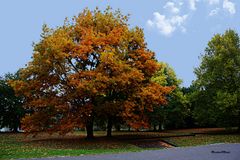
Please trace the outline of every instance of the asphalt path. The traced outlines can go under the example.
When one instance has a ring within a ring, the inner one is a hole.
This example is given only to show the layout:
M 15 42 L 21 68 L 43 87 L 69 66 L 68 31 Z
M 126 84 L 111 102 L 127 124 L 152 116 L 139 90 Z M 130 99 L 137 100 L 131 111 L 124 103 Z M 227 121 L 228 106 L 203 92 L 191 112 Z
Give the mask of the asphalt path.
M 190 147 L 179 147 L 166 149 L 156 150 L 150 150 L 139 152 L 120 153 L 116 154 L 110 154 L 90 155 L 86 155 L 74 157 L 57 157 L 45 158 L 33 159 L 36 160 L 240 160 L 240 143 L 234 143 L 232 144 L 215 144 L 202 146 Z

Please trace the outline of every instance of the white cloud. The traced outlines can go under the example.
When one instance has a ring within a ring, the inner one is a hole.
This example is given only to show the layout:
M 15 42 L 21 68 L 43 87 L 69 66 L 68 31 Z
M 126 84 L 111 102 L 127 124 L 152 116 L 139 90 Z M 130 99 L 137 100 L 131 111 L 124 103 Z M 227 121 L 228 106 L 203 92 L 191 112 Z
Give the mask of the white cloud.
M 198 0 L 188 0 L 189 2 L 189 8 L 192 10 L 196 10 L 197 9 L 196 6 L 196 2 L 200 1 Z
M 235 14 L 236 13 L 235 4 L 234 3 L 229 1 L 230 0 L 224 0 L 223 3 L 223 9 L 231 14 Z
M 218 8 L 211 10 L 209 14 L 209 16 L 213 16 L 218 14 L 220 9 L 221 8 Z
M 153 21 L 149 20 L 148 19 L 147 24 L 149 27 L 153 27 L 154 25 Z
M 175 15 L 177 16 L 173 16 L 170 20 L 171 23 L 175 25 L 176 23 L 177 26 L 181 26 L 183 24 L 187 17 L 187 15 L 182 15 L 184 16 Z
M 169 12 L 171 12 L 175 14 L 179 13 L 180 9 L 179 11 L 179 8 L 177 8 L 174 2 L 167 2 L 164 7 L 166 9 L 171 11 Z
M 176 15 L 168 18 L 164 15 L 162 15 L 158 12 L 154 12 L 153 15 L 154 16 L 153 20 L 148 20 L 147 23 L 148 26 L 151 27 L 157 28 L 160 33 L 166 36 L 170 36 L 176 29 L 180 29 L 182 32 L 186 32 L 186 30 L 183 25 L 186 20 L 188 16 L 189 15 L 184 15 L 182 16 Z
M 219 4 L 220 0 L 208 0 L 208 3 L 211 5 Z
M 180 1 L 178 4 L 180 5 L 178 6 L 182 6 L 184 3 Z

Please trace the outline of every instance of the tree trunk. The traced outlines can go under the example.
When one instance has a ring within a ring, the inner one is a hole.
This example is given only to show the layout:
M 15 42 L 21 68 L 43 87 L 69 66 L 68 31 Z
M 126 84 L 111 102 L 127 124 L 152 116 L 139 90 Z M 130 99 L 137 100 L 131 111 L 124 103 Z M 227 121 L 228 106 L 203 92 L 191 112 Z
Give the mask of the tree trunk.
M 161 123 L 159 123 L 158 131 L 161 131 Z
M 238 117 L 238 128 L 237 130 L 240 134 L 240 108 L 239 106 Z
M 240 123 L 239 123 L 237 131 L 238 132 L 240 133 Z M 239 121 L 240 121 L 240 120 L 239 119 Z
M 164 129 L 164 123 L 161 123 L 160 121 L 159 126 L 159 131 L 163 131 Z
M 111 137 L 112 135 L 112 124 L 113 126 L 112 122 L 112 118 L 110 118 L 112 117 L 108 118 L 107 131 L 107 137 Z
M 237 132 L 239 132 L 240 134 L 240 98 L 238 96 L 237 98 L 238 112 L 238 122 L 237 126 L 238 124 L 237 128 L 238 126 Z
M 20 119 L 16 114 L 15 119 L 17 121 L 14 122 L 13 127 L 13 132 L 17 133 L 18 132 L 18 128 L 20 128 Z
M 156 125 L 154 123 L 153 127 L 154 127 L 153 131 L 154 131 L 158 130 L 156 129 Z
M 116 126 L 115 124 L 116 130 L 117 131 L 121 131 L 121 126 L 122 125 L 118 124 Z
M 87 123 L 86 125 L 87 135 L 86 139 L 93 139 L 94 138 L 93 131 L 93 119 L 91 118 Z
M 17 133 L 18 131 L 18 126 L 15 125 L 13 129 L 13 132 Z

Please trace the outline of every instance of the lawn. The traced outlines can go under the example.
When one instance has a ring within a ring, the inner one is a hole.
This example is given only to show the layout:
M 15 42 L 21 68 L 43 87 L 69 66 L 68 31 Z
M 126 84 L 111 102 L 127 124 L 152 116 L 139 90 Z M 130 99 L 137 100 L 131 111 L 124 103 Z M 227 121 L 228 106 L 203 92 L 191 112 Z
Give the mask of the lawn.
M 76 132 L 69 134 L 65 136 L 60 136 L 56 134 L 50 135 L 43 133 L 38 135 L 37 137 L 27 136 L 21 133 L 16 134 L 6 133 L 0 133 L 0 160 L 6 159 L 27 158 L 45 157 L 62 156 L 76 156 L 88 154 L 116 153 L 121 152 L 130 152 L 141 151 L 145 149 L 160 149 L 166 147 L 160 143 L 160 147 L 158 148 L 159 143 L 162 140 L 169 142 L 178 146 L 191 146 L 208 144 L 215 143 L 240 143 L 240 135 L 231 133 L 225 133 L 223 129 L 193 129 L 189 130 L 173 130 L 161 132 L 113 132 L 113 138 L 106 138 L 104 132 L 99 131 L 95 133 L 96 138 L 93 140 L 85 140 L 85 132 Z
M 86 140 L 82 135 L 73 134 L 67 135 L 63 137 L 62 136 L 54 135 L 50 136 L 46 134 L 41 134 L 34 138 L 26 137 L 23 134 L 20 133 L 16 134 L 0 134 L 0 160 L 5 159 L 28 158 L 42 157 L 63 156 L 75 156 L 87 154 L 96 154 L 107 153 L 126 152 L 141 151 L 142 149 L 134 145 L 118 141 L 114 139 L 102 137 L 96 137 L 96 139 L 90 141 Z
M 202 134 L 198 134 L 200 135 L 184 137 L 179 137 L 165 138 L 164 140 L 170 143 L 180 147 L 183 146 L 192 146 L 203 145 L 219 143 L 240 143 L 240 134 L 232 134 L 214 135 Z

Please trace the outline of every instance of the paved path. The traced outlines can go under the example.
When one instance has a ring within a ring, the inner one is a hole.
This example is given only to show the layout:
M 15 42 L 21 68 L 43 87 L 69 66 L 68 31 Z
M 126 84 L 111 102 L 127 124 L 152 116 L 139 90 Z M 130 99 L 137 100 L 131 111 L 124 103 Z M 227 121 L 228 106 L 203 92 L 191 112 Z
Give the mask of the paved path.
M 202 146 L 192 147 L 180 147 L 167 149 L 157 150 L 152 150 L 139 152 L 125 153 L 113 154 L 91 155 L 82 156 L 74 157 L 66 157 L 50 158 L 46 158 L 36 159 L 39 160 L 240 160 L 240 143 L 236 143 L 234 144 L 218 144 Z

